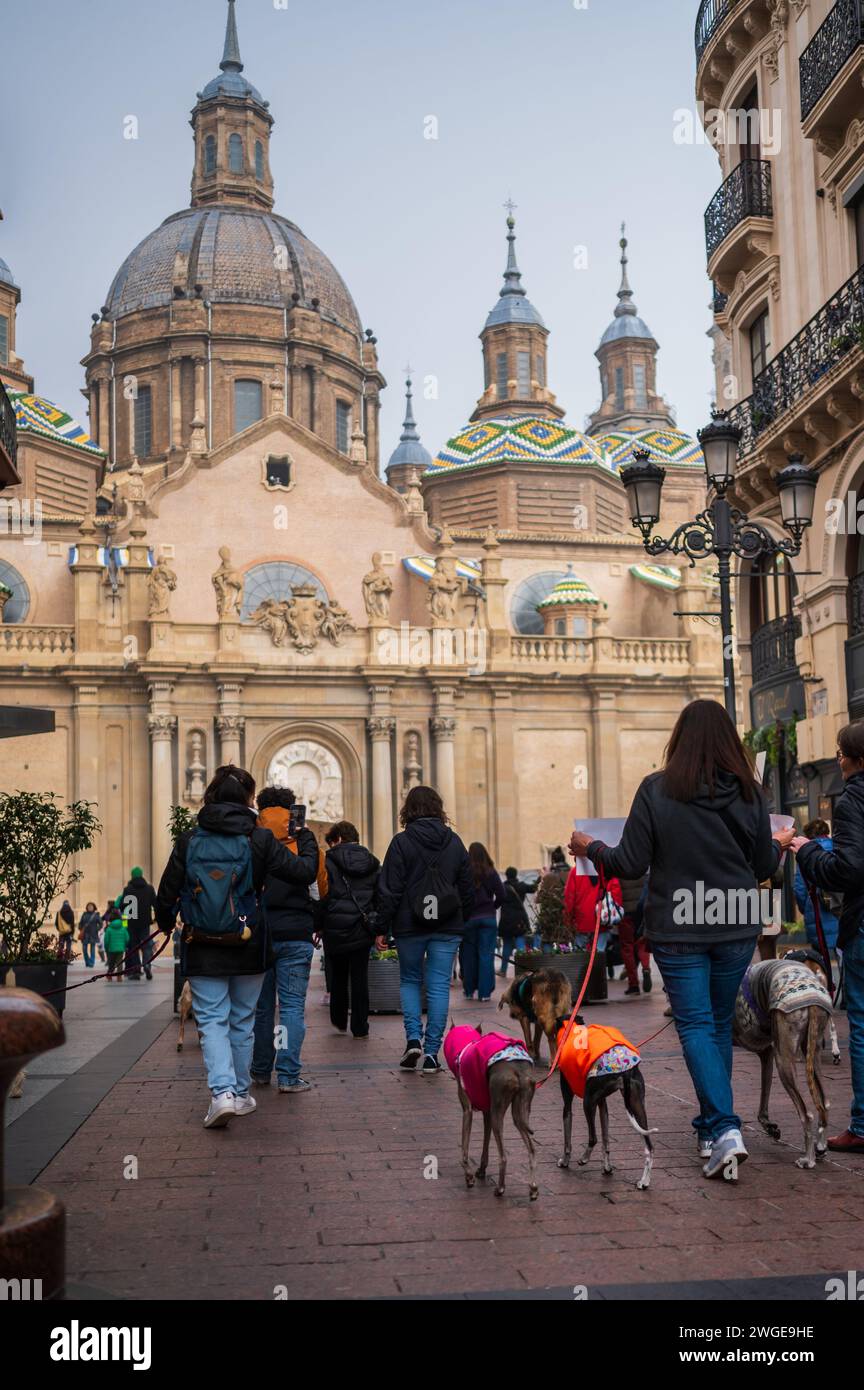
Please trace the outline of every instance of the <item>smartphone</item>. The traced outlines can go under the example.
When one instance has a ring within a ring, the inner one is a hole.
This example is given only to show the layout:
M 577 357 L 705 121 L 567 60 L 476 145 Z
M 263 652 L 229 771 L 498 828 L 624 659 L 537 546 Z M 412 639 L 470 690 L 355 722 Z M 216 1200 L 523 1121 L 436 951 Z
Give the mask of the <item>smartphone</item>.
M 291 810 L 290 830 L 293 835 L 301 830 L 306 828 L 306 817 L 307 809 L 305 805 L 295 803 Z

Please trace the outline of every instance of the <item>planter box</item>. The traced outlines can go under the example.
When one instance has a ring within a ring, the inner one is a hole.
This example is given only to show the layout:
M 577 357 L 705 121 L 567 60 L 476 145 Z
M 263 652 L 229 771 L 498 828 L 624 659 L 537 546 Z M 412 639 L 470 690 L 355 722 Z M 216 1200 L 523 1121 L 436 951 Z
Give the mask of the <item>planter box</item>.
M 516 974 L 521 975 L 541 969 L 554 969 L 560 971 L 568 979 L 575 1002 L 582 984 L 589 957 L 589 952 L 577 950 L 565 953 L 516 953 L 514 960 Z M 583 1003 L 589 1004 L 606 1002 L 608 995 L 605 955 L 599 952 L 595 958 L 590 985 Z
M 386 960 L 380 961 L 370 960 L 368 970 L 369 996 L 369 1012 L 379 1014 L 402 1014 L 400 987 L 400 969 L 398 960 Z M 428 1010 L 424 981 L 421 999 L 421 1008 L 424 1013 Z
M 27 989 L 44 997 L 50 996 L 47 1000 L 62 1017 L 65 1007 L 68 963 L 63 962 L 14 965 L 13 969 L 17 988 Z M 5 982 L 5 976 L 9 967 L 3 967 L 0 973 L 0 986 Z M 60 989 L 63 993 L 53 993 Z

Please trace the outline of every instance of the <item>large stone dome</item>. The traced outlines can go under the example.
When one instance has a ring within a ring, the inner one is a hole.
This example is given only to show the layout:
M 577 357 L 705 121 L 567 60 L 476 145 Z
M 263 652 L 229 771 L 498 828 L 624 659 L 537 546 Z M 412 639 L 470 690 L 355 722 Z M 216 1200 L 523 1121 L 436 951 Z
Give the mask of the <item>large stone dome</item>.
M 199 285 L 200 295 L 214 303 L 238 303 L 293 308 L 295 303 L 310 309 L 316 299 L 322 316 L 358 335 L 361 331 L 360 317 L 345 283 L 327 257 L 294 224 L 279 215 L 254 208 L 215 205 L 188 209 L 170 216 L 129 254 L 113 281 L 106 302 L 106 317 L 112 321 L 142 309 L 168 305 L 178 295 L 193 298 Z

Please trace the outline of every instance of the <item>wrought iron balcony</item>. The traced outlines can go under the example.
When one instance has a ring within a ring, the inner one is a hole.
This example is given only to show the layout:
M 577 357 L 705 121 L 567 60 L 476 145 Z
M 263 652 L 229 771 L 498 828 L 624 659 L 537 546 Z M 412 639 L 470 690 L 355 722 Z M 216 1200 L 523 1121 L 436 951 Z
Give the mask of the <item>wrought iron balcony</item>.
M 812 387 L 846 357 L 864 346 L 864 266 L 854 274 L 756 378 L 752 395 L 731 410 L 730 416 L 743 433 L 739 452 L 744 457 L 753 450 L 760 436 L 810 392 Z
M 754 685 L 789 675 L 797 670 L 795 651 L 795 640 L 801 636 L 801 621 L 797 615 L 787 615 L 768 622 L 753 632 L 751 642 L 752 679 Z
M 709 261 L 723 241 L 746 219 L 751 217 L 772 218 L 773 212 L 771 166 L 769 161 L 747 158 L 738 164 L 711 200 L 705 213 L 706 250 Z
M 0 489 L 20 482 L 17 471 L 17 431 L 15 410 L 0 380 Z
M 695 41 L 697 65 L 700 61 L 709 42 L 728 14 L 735 8 L 739 0 L 701 0 L 696 22 Z
M 806 119 L 836 78 L 857 48 L 864 43 L 864 0 L 838 0 L 802 54 L 799 62 L 802 121 Z

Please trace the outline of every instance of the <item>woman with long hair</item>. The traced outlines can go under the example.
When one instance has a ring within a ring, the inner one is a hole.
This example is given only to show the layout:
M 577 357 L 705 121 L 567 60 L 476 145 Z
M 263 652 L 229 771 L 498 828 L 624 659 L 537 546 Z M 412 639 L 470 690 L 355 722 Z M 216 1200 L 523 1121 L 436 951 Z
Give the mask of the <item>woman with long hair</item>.
M 722 1176 L 731 1160 L 742 1162 L 747 1158 L 732 1094 L 732 1023 L 737 993 L 763 925 L 758 883 L 771 876 L 796 833 L 791 829 L 772 834 L 767 802 L 731 718 L 717 702 L 701 699 L 687 705 L 678 718 L 667 747 L 663 769 L 644 778 L 637 792 L 619 845 L 614 849 L 575 831 L 570 851 L 589 857 L 608 880 L 612 875 L 634 880 L 650 869 L 645 916 L 647 936 L 665 985 L 700 1109 L 693 1122 L 706 1177 Z
M 409 790 L 400 813 L 401 832 L 395 835 L 385 855 L 378 886 L 379 948 L 384 949 L 389 935 L 394 937 L 400 965 L 400 990 L 407 1044 L 399 1065 L 405 1070 L 414 1070 L 421 1056 L 423 1075 L 433 1075 L 441 1070 L 438 1055 L 447 1021 L 450 977 L 466 919 L 470 917 L 474 902 L 473 877 L 464 844 L 450 827 L 442 800 L 436 789 L 420 785 Z M 422 992 L 424 969 L 427 999 L 427 1025 L 424 1039 L 422 1017 Z
M 250 1091 L 255 1014 L 265 972 L 273 962 L 273 951 L 261 901 L 268 877 L 307 887 L 314 881 L 318 867 L 318 846 L 312 833 L 301 831 L 295 853 L 279 842 L 269 829 L 259 826 L 254 808 L 256 783 L 247 770 L 228 764 L 217 769 L 206 791 L 195 829 L 180 836 L 162 876 L 157 897 L 157 922 L 166 935 L 172 933 L 179 909 L 182 925 L 180 971 L 188 977 L 212 1100 L 204 1122 L 205 1127 L 225 1127 L 235 1115 L 247 1115 L 257 1108 Z
M 497 912 L 504 904 L 503 884 L 486 847 L 481 842 L 473 842 L 467 847 L 474 892 L 474 904 L 472 912 L 466 923 L 460 947 L 463 988 L 466 999 L 472 999 L 477 992 L 480 1002 L 489 1002 L 494 990 L 494 958 L 497 935 Z
M 843 895 L 836 943 L 842 952 L 848 1022 L 853 1101 L 849 1128 L 828 1139 L 829 1150 L 850 1154 L 864 1155 L 864 721 L 859 720 L 841 729 L 837 737 L 837 756 L 845 787 L 834 805 L 832 839 L 829 849 L 818 837 L 807 839 L 799 836 L 793 843 L 799 869 L 806 883 L 826 892 Z

